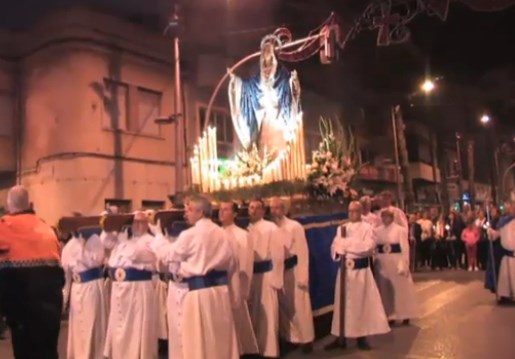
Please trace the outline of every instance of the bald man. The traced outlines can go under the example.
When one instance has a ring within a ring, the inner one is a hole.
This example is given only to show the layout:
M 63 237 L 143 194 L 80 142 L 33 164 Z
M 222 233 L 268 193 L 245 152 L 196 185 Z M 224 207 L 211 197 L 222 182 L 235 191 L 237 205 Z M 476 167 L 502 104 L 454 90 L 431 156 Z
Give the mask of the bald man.
M 288 204 L 283 200 L 279 198 L 273 198 L 270 203 L 271 213 L 274 221 L 285 236 L 283 242 L 285 246 L 284 279 L 284 289 L 279 294 L 279 311 L 280 317 L 279 321 L 280 335 L 283 340 L 294 344 L 301 345 L 303 353 L 310 353 L 313 349 L 312 343 L 314 339 L 314 328 L 309 289 L 309 251 L 304 229 L 300 223 L 287 217 L 288 209 Z
M 31 208 L 27 190 L 21 186 L 14 186 L 7 194 L 7 210 L 9 214 L 4 216 L 0 220 L 0 297 L 1 305 L 11 331 L 14 355 L 15 359 L 58 359 L 58 340 L 63 302 L 62 290 L 64 285 L 64 273 L 60 265 L 60 245 L 53 228 L 38 218 Z
M 109 315 L 104 356 L 113 359 L 157 359 L 158 340 L 157 327 L 158 317 L 156 292 L 152 278 L 156 268 L 157 259 L 149 244 L 155 239 L 148 232 L 148 220 L 146 214 L 142 212 L 135 212 L 130 235 L 128 229 L 119 233 L 109 233 L 103 232 L 101 236 L 104 246 L 108 249 L 112 250 L 108 262 L 108 271 L 111 284 Z
M 371 259 L 375 246 L 373 235 L 373 228 L 367 223 L 362 220 L 362 207 L 360 202 L 354 201 L 349 206 L 349 222 L 339 227 L 331 248 L 331 253 L 333 260 L 338 261 L 345 260 L 346 274 L 344 281 L 346 290 L 343 306 L 341 302 L 340 269 L 337 275 L 335 293 L 335 298 L 331 334 L 339 338 L 326 346 L 325 350 L 345 349 L 347 345 L 345 338 L 356 338 L 359 350 L 371 350 L 366 336 L 388 333 L 390 329 L 377 286 L 370 267 Z M 344 312 L 344 334 L 342 339 L 340 329 L 340 319 L 342 308 Z

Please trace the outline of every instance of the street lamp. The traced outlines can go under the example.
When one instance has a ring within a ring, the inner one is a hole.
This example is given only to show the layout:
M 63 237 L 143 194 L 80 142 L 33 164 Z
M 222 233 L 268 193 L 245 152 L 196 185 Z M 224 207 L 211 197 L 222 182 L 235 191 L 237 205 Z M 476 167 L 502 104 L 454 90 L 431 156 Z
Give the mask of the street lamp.
M 483 114 L 480 119 L 481 124 L 485 125 L 489 123 L 490 123 L 491 119 L 487 114 Z
M 420 87 L 420 88 L 424 93 L 428 94 L 431 92 L 435 89 L 435 84 L 432 80 L 428 79 L 426 79 L 422 84 Z

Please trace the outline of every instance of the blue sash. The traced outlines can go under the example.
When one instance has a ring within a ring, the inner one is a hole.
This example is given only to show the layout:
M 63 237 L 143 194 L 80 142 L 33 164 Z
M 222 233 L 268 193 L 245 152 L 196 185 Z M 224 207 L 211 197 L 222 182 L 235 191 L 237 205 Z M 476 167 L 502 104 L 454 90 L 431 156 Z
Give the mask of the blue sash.
M 371 258 L 370 257 L 367 257 L 363 258 L 359 258 L 351 259 L 349 258 L 345 260 L 345 264 L 348 270 L 355 270 L 364 269 L 369 267 Z
M 72 276 L 73 282 L 78 283 L 86 283 L 95 280 L 100 279 L 104 277 L 104 271 L 103 267 L 96 267 L 78 273 L 74 273 Z
M 396 244 L 383 244 L 377 245 L 376 250 L 377 248 L 378 253 L 386 254 L 393 253 L 401 253 L 401 247 L 399 243 L 394 243 Z
M 133 268 L 127 267 L 129 268 L 116 267 L 118 268 L 108 268 L 109 278 L 113 281 L 119 281 L 117 282 L 126 281 L 148 281 L 152 280 L 152 271 L 141 270 Z
M 272 261 L 270 260 L 266 260 L 262 261 L 254 262 L 253 269 L 253 273 L 256 274 L 262 274 L 271 271 L 273 267 Z
M 186 282 L 190 291 L 198 290 L 217 286 L 228 285 L 228 276 L 226 271 L 212 271 L 202 276 L 195 276 L 183 279 L 185 283 Z
M 289 270 L 294 268 L 298 263 L 298 259 L 297 255 L 293 255 L 292 257 L 287 258 L 284 262 L 284 266 L 285 270 Z

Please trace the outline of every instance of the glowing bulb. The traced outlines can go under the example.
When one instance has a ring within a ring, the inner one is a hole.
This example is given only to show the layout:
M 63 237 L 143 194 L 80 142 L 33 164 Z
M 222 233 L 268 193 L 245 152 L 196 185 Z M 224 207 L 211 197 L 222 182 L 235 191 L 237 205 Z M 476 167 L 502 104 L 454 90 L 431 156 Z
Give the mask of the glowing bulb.
M 491 119 L 490 118 L 488 115 L 484 114 L 480 119 L 480 121 L 482 124 L 486 124 L 490 122 Z
M 429 93 L 434 90 L 435 86 L 434 82 L 430 80 L 426 80 L 421 86 L 422 91 L 426 92 L 424 93 Z

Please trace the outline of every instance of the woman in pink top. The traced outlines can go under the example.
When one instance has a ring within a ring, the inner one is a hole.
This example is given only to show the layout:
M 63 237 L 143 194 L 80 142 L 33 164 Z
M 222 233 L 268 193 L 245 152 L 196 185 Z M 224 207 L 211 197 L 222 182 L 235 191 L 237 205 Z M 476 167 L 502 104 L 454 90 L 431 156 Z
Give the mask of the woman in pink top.
M 477 263 L 477 244 L 480 238 L 480 234 L 478 229 L 473 220 L 472 221 L 468 221 L 467 226 L 462 232 L 461 237 L 465 244 L 466 248 L 467 255 L 469 267 L 468 268 L 469 271 L 475 270 L 476 271 L 478 270 Z

